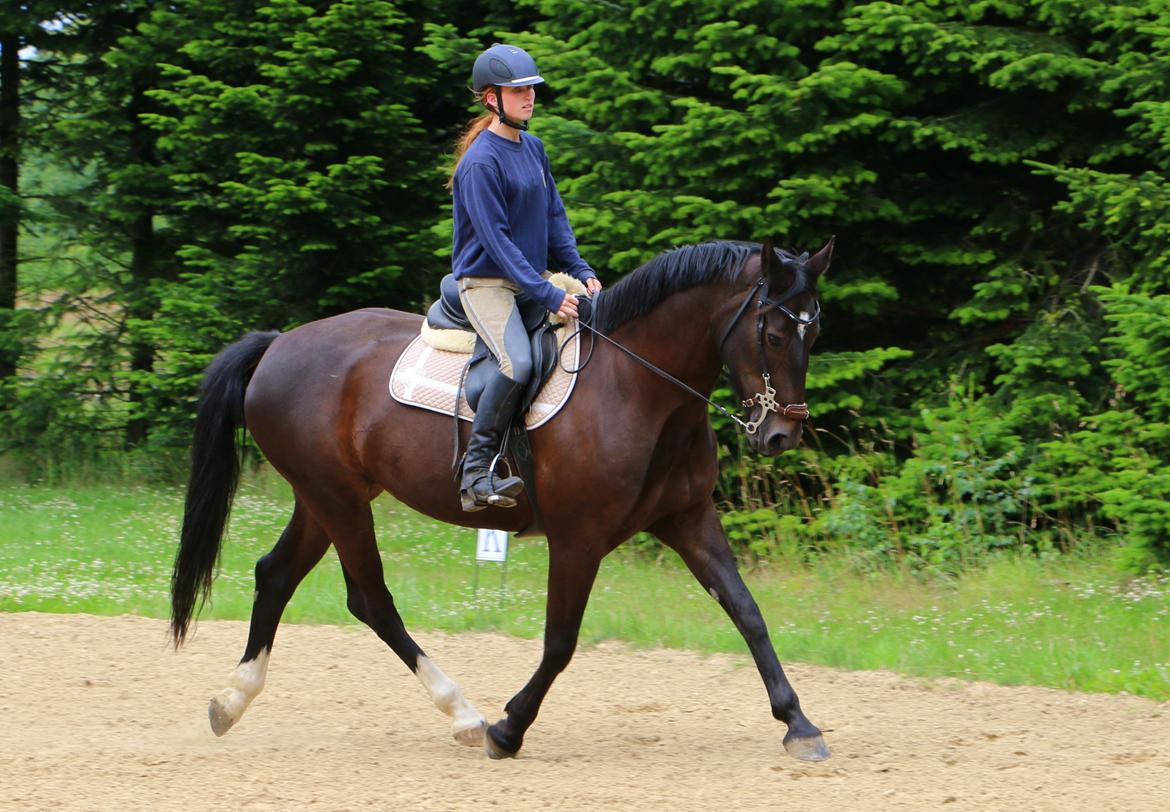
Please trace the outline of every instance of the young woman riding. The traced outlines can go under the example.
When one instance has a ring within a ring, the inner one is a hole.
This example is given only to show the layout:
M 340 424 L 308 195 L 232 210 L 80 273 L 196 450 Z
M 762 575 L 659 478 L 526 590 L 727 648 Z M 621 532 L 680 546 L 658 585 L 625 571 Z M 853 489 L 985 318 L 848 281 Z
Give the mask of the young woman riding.
M 518 476 L 497 479 L 491 467 L 533 369 L 528 334 L 550 311 L 564 318 L 577 317 L 577 298 L 553 286 L 542 273 L 550 263 L 581 281 L 591 295 L 602 289 L 595 273 L 580 256 L 540 138 L 526 133 L 534 109 L 536 85 L 544 82 L 532 57 L 521 49 L 497 43 L 479 55 L 473 66 L 472 85 L 476 98 L 489 111 L 470 123 L 456 150 L 456 165 L 448 185 L 453 194 L 454 231 L 452 268 L 466 315 L 499 364 L 499 374 L 487 384 L 479 401 L 464 462 L 460 490 L 464 511 L 514 506 L 524 484 Z

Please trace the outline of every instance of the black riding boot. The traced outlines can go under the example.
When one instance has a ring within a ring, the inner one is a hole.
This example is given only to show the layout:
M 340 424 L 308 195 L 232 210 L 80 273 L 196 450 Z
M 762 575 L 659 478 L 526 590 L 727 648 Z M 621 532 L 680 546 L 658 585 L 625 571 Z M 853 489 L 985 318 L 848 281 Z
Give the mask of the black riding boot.
M 524 390 L 524 386 L 499 373 L 491 379 L 481 394 L 472 427 L 468 448 L 464 459 L 460 493 L 463 510 L 469 512 L 479 511 L 489 506 L 502 507 L 514 507 L 517 503 L 515 498 L 523 489 L 525 483 L 517 476 L 498 479 L 490 466 L 502 447 L 505 434 L 509 430 L 516 408 Z

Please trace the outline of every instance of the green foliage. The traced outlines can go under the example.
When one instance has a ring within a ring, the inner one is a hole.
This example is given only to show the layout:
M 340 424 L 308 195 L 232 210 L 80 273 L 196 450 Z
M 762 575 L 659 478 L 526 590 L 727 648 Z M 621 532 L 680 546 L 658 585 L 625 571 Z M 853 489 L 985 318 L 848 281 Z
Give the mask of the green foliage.
M 437 203 L 439 188 L 427 171 L 426 155 L 406 145 L 422 140 L 423 129 L 414 111 L 425 84 L 410 71 L 403 35 L 406 20 L 393 3 L 356 0 L 311 6 L 288 0 L 277 0 L 250 13 L 201 3 L 184 22 L 191 32 L 175 65 L 163 65 L 164 83 L 148 94 L 161 108 L 143 119 L 157 133 L 169 176 L 180 192 L 174 221 L 183 234 L 177 256 L 184 270 L 178 285 L 231 286 L 235 294 L 234 313 L 257 326 L 283 327 L 327 313 L 394 297 L 408 301 L 419 293 L 409 279 L 399 283 L 404 267 L 416 268 L 427 256 L 417 237 Z
M 1091 418 L 1066 441 L 1054 441 L 1046 446 L 1059 462 L 1050 476 L 1051 487 L 1067 487 L 1064 482 L 1079 482 L 1087 497 L 1098 502 L 1101 514 L 1121 526 L 1125 539 L 1124 557 L 1137 570 L 1170 561 L 1170 387 L 1165 372 L 1170 366 L 1170 294 L 1151 296 L 1133 293 L 1123 286 L 1097 289 L 1110 329 L 1103 342 L 1112 355 L 1105 363 L 1115 387 L 1104 409 Z
M 7 385 L 29 416 L 6 416 L 2 430 L 11 444 L 71 454 L 60 438 L 81 432 L 102 445 L 140 444 L 149 433 L 155 447 L 187 444 L 198 373 L 215 352 L 249 328 L 284 327 L 360 306 L 392 304 L 408 309 L 428 298 L 443 268 L 431 229 L 444 197 L 435 157 L 449 147 L 428 139 L 421 115 L 443 130 L 456 116 L 431 104 L 436 77 L 418 70 L 431 62 L 414 51 L 423 35 L 421 22 L 406 17 L 407 4 L 374 0 L 302 3 L 291 0 L 155 3 L 128 0 L 106 5 L 86 4 L 66 19 L 42 60 L 63 63 L 60 79 L 40 89 L 48 103 L 30 108 L 30 119 L 45 139 L 32 159 L 51 164 L 25 177 L 43 231 L 56 235 L 44 260 L 24 286 L 27 297 L 57 303 L 40 311 L 42 326 L 21 334 L 52 348 L 51 357 Z M 72 326 L 99 310 L 106 327 L 79 331 Z
M 541 121 L 557 160 L 572 168 L 566 199 L 590 249 L 619 272 L 672 244 L 722 236 L 757 237 L 772 233 L 804 249 L 837 232 L 840 249 L 824 285 L 825 327 L 808 387 L 822 446 L 813 458 L 782 457 L 777 464 L 744 460 L 728 426 L 719 425 L 728 465 L 719 494 L 741 512 L 728 521 L 732 536 L 746 550 L 767 531 L 761 508 L 805 517 L 784 530 L 803 547 L 852 546 L 874 562 L 903 561 L 952 572 L 1000 548 L 1062 549 L 1075 528 L 1121 540 L 1149 560 L 1170 560 L 1159 543 L 1162 447 L 1134 443 L 1107 409 L 1119 386 L 1117 357 L 1147 352 L 1106 315 L 1118 303 L 1089 293 L 1093 283 L 1127 281 L 1138 298 L 1159 294 L 1166 286 L 1167 81 L 1170 8 L 1163 3 L 956 2 L 791 3 L 738 5 L 731 11 L 700 2 L 651 2 L 624 17 L 592 6 L 549 0 L 538 5 L 548 17 L 526 41 L 553 75 L 591 78 L 557 93 Z M 1053 445 L 1073 446 L 1090 425 L 1107 447 L 1128 450 L 1103 469 L 1115 488 L 1085 487 L 1087 478 L 1054 458 Z M 859 454 L 858 440 L 877 430 L 894 441 L 856 475 L 843 456 Z M 1166 391 L 1143 393 L 1143 406 L 1166 404 Z M 789 499 L 780 483 L 795 483 L 799 495 Z

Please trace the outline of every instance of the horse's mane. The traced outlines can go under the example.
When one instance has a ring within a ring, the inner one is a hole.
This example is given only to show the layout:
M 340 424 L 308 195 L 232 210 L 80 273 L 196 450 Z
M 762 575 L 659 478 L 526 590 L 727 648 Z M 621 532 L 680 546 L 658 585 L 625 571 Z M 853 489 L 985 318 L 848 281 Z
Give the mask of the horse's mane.
M 723 240 L 673 248 L 650 260 L 601 293 L 594 328 L 606 333 L 630 320 L 645 314 L 670 295 L 701 284 L 735 276 L 750 257 L 762 251 L 759 243 Z M 793 256 L 783 251 L 777 251 L 781 260 L 792 260 Z

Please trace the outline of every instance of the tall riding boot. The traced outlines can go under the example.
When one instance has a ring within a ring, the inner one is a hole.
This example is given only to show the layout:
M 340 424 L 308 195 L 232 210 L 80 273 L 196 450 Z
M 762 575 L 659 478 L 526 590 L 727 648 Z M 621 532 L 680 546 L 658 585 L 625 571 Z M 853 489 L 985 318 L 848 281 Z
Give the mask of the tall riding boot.
M 464 460 L 460 494 L 463 511 L 471 512 L 478 511 L 490 506 L 501 507 L 514 507 L 517 503 L 515 498 L 523 489 L 524 483 L 519 477 L 511 476 L 501 479 L 496 477 L 492 464 L 503 445 L 504 438 L 511 425 L 514 414 L 525 387 L 507 377 L 501 372 L 492 378 L 481 394 L 473 423 L 468 447 Z

